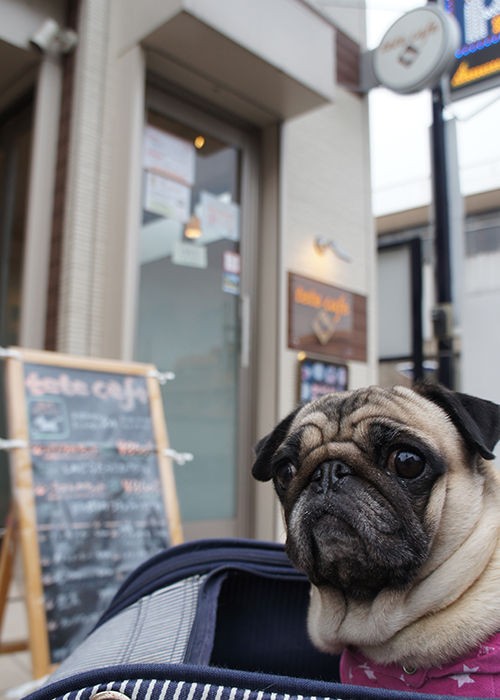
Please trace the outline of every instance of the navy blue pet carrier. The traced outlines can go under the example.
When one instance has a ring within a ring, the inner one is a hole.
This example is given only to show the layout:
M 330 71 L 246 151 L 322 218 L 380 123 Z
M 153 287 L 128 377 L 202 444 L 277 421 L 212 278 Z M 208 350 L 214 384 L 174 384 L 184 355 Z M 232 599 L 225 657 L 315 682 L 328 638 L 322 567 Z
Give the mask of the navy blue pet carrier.
M 307 636 L 306 626 L 309 586 L 304 576 L 292 567 L 281 545 L 247 540 L 208 540 L 184 544 L 164 551 L 144 563 L 130 575 L 91 634 L 57 669 L 43 686 L 27 697 L 31 700 L 278 700 L 369 699 L 388 700 L 402 697 L 401 693 L 339 684 L 338 658 L 315 651 Z M 405 700 L 446 697 L 409 692 L 403 694 Z

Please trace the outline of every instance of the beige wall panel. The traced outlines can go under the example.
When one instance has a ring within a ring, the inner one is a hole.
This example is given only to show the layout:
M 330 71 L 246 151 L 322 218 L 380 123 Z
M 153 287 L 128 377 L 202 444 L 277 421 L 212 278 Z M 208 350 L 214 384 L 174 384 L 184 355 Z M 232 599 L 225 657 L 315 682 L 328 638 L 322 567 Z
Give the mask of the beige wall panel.
M 337 104 L 316 110 L 302 117 L 289 121 L 283 126 L 282 149 L 281 244 L 282 252 L 281 287 L 281 328 L 280 413 L 284 414 L 296 403 L 297 367 L 296 351 L 287 350 L 287 272 L 292 271 L 348 290 L 368 297 L 368 363 L 350 363 L 350 387 L 372 383 L 376 380 L 375 331 L 372 321 L 375 281 L 373 264 L 375 245 L 370 203 L 367 109 L 366 101 L 345 91 L 339 90 Z M 339 259 L 327 250 L 322 256 L 314 249 L 313 242 L 316 235 L 332 239 L 353 258 L 351 264 Z

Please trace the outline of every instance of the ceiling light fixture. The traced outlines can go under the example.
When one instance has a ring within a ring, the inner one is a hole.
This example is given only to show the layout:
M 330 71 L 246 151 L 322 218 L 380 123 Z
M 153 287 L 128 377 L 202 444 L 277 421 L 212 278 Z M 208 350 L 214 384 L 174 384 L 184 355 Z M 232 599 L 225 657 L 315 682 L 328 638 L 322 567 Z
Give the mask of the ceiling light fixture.
M 201 228 L 201 224 L 200 220 L 196 215 L 192 215 L 189 219 L 185 226 L 184 231 L 184 238 L 191 240 L 196 240 L 200 238 L 202 234 Z

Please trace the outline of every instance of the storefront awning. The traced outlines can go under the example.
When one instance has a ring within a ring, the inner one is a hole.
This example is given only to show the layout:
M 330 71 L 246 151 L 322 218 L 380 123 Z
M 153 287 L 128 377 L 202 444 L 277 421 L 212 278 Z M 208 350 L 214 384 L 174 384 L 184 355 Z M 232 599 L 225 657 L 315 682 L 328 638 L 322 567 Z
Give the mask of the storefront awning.
M 296 116 L 334 100 L 335 90 L 335 28 L 299 0 L 188 0 L 171 0 L 162 10 L 165 16 L 159 23 L 150 21 L 149 26 L 128 26 L 129 33 L 145 48 L 149 70 L 188 90 L 213 102 L 253 123 L 261 125 Z M 143 36 L 136 36 L 143 30 Z

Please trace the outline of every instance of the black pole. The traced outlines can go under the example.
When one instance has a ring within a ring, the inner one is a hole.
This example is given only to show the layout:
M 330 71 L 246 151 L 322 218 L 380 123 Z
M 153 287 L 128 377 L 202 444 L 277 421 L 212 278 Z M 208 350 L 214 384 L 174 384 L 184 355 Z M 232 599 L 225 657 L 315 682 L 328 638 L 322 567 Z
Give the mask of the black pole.
M 435 231 L 435 268 L 436 306 L 433 312 L 434 335 L 437 343 L 438 375 L 439 382 L 452 389 L 454 388 L 453 326 L 452 315 L 452 277 L 450 247 L 450 220 L 448 186 L 446 139 L 445 124 L 443 116 L 444 98 L 442 85 L 438 84 L 432 91 L 432 127 L 431 127 L 434 217 Z M 437 0 L 428 0 L 429 4 L 435 4 Z
M 435 266 L 436 306 L 433 312 L 434 332 L 437 344 L 438 366 L 438 380 L 449 388 L 454 389 L 453 327 L 452 316 L 452 275 L 450 259 L 450 226 L 445 125 L 443 115 L 444 102 L 442 89 L 440 85 L 432 89 L 432 110 L 433 114 L 432 127 L 433 198 L 434 202 L 435 242 Z
M 420 237 L 410 240 L 411 272 L 412 312 L 412 348 L 413 370 L 413 382 L 417 382 L 424 379 L 424 364 L 423 341 L 422 314 L 422 297 L 423 293 L 422 270 L 422 242 Z

